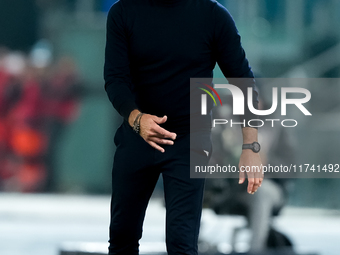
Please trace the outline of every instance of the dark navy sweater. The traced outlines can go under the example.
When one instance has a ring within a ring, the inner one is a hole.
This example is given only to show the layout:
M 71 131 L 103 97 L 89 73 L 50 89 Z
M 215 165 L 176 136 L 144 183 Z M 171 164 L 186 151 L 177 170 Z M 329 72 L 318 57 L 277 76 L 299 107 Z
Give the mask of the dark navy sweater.
M 213 75 L 213 70 L 217 62 L 226 78 L 239 77 L 254 77 L 240 42 L 240 38 L 234 22 L 230 14 L 224 7 L 214 0 L 119 0 L 110 9 L 107 20 L 107 41 L 106 45 L 104 75 L 106 92 L 115 109 L 127 120 L 131 110 L 138 109 L 143 112 L 160 116 L 168 115 L 168 121 L 163 126 L 171 131 L 177 132 L 189 129 L 190 102 L 190 78 L 201 77 L 210 79 Z M 254 105 L 257 109 L 257 94 L 254 83 L 250 83 L 254 90 Z M 246 86 L 242 88 L 246 95 Z M 250 115 L 244 118 L 249 119 Z

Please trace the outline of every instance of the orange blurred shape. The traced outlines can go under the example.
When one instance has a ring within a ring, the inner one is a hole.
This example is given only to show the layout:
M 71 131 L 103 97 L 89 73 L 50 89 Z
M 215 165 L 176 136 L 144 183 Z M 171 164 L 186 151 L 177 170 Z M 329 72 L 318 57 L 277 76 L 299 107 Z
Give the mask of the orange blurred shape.
M 47 146 L 47 139 L 46 137 L 43 133 L 33 129 L 27 128 L 15 128 L 12 132 L 11 146 L 15 154 L 19 156 L 28 157 L 33 157 L 42 155 L 45 153 Z
M 43 184 L 46 177 L 46 172 L 44 167 L 40 164 L 23 164 L 20 168 L 17 177 L 21 191 L 26 192 L 30 192 L 39 191 L 40 188 Z

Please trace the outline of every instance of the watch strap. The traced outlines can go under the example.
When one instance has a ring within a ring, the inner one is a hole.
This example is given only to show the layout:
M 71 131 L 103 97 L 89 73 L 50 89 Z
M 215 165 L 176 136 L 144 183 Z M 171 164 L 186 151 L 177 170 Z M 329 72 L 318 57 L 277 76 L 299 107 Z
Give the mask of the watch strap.
M 253 149 L 253 144 L 243 144 L 242 147 L 242 149 Z
M 260 151 L 261 147 L 259 143 L 258 142 L 254 142 L 251 144 L 244 144 L 242 145 L 242 149 L 251 149 L 253 152 L 258 153 Z

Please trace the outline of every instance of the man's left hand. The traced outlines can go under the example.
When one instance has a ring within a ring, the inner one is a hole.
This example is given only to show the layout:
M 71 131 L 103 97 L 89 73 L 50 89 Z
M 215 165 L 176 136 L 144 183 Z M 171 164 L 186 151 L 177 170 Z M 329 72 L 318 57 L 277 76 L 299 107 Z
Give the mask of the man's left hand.
M 250 194 L 254 194 L 261 185 L 264 177 L 261 166 L 262 166 L 262 162 L 259 153 L 256 153 L 251 150 L 243 150 L 240 158 L 239 165 L 240 174 L 239 175 L 239 184 L 242 184 L 245 180 L 245 176 L 247 172 L 248 180 L 248 185 L 247 192 Z

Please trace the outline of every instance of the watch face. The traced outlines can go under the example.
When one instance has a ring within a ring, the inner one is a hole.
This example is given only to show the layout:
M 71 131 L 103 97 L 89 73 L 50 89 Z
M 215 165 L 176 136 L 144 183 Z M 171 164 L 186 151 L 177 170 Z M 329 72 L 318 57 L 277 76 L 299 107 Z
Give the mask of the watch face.
M 260 150 L 260 144 L 256 142 L 254 142 L 253 145 L 253 151 L 255 152 L 259 152 Z

